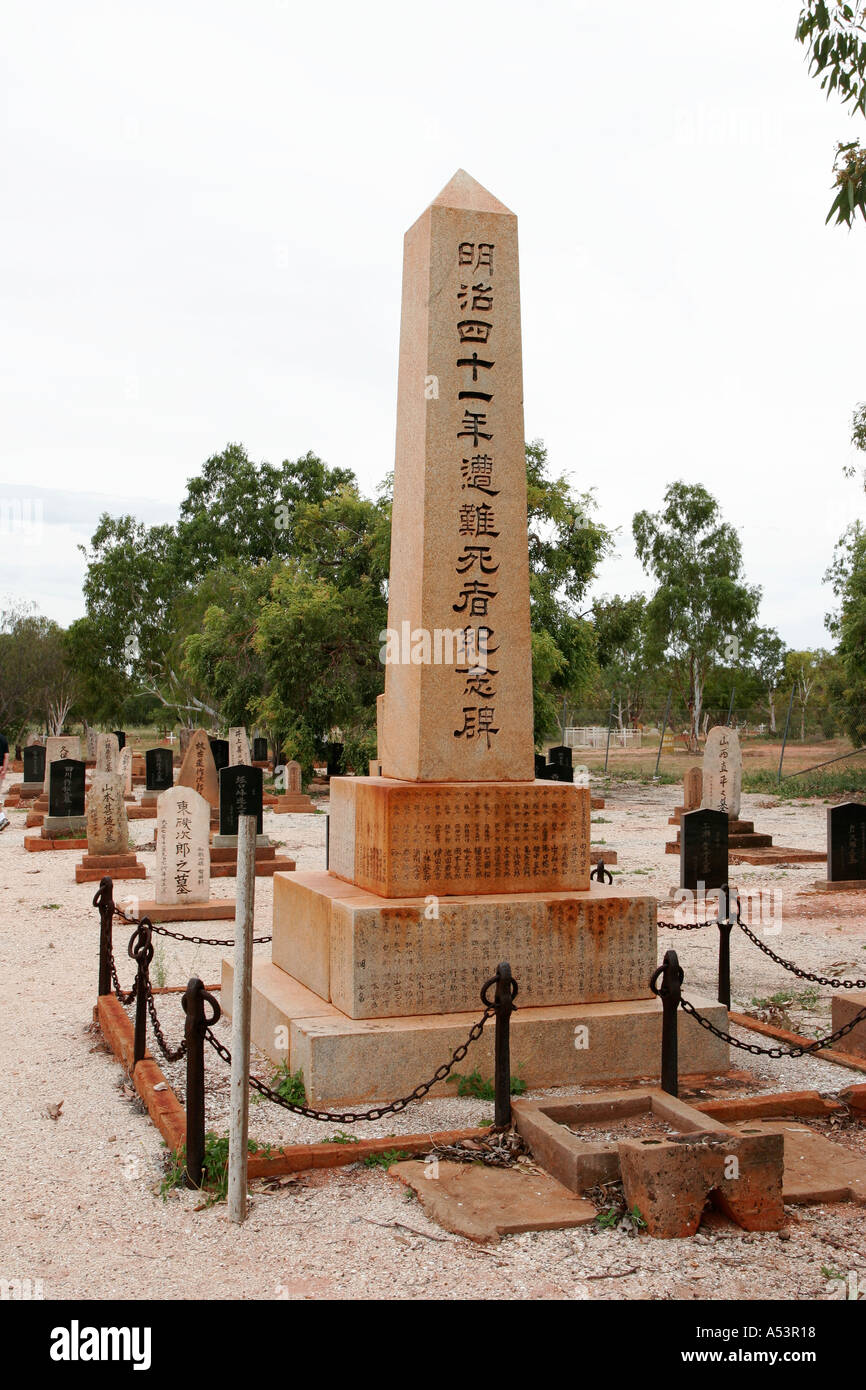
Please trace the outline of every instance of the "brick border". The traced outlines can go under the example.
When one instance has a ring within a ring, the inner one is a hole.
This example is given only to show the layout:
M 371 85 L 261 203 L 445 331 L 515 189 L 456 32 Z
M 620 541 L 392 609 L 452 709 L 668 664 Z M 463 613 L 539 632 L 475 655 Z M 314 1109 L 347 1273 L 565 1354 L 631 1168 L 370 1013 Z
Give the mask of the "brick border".
M 410 1155 L 425 1154 L 435 1144 L 452 1144 L 462 1140 L 482 1138 L 489 1133 L 489 1127 L 415 1135 L 397 1135 L 351 1143 L 295 1144 L 276 1149 L 270 1154 L 250 1154 L 248 1162 L 248 1175 L 250 1179 L 322 1168 L 345 1166 L 396 1148 Z M 132 1070 L 134 1031 L 126 1012 L 114 995 L 99 996 L 95 1013 L 106 1041 L 116 1058 L 128 1073 L 154 1124 L 171 1150 L 176 1153 L 185 1143 L 186 1125 L 185 1111 L 150 1053 Z
M 729 1022 L 793 1046 L 810 1046 L 816 1040 L 806 1038 L 794 1033 L 734 1011 L 728 1011 Z M 866 1072 L 866 1059 L 857 1057 L 851 1054 L 833 1049 L 824 1049 L 814 1054 L 817 1058 L 862 1072 Z

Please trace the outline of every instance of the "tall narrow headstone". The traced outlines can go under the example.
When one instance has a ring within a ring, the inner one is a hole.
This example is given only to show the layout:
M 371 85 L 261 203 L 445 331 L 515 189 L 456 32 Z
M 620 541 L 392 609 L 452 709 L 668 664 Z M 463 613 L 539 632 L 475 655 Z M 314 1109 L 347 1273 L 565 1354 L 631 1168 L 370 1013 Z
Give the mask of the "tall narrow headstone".
M 224 767 L 229 766 L 230 751 L 229 750 L 229 744 L 227 740 L 211 738 L 209 742 L 215 766 L 218 772 Z
M 55 759 L 50 766 L 49 805 L 49 818 L 68 818 L 83 817 L 85 813 L 85 761 L 73 759 Z
M 118 771 L 123 781 L 124 793 L 126 797 L 132 795 L 132 751 L 127 745 L 120 749 L 118 764 Z
M 208 902 L 210 887 L 210 858 L 209 841 L 210 809 L 207 801 L 191 788 L 179 785 L 163 792 L 158 798 L 155 879 L 155 900 L 157 904 L 171 905 L 187 902 Z
M 46 751 L 43 745 L 32 744 L 23 748 L 23 781 L 25 785 L 44 784 L 45 772 Z
M 153 792 L 160 792 L 173 787 L 173 757 L 171 749 L 160 747 L 156 747 L 145 751 L 145 790 Z
M 244 727 L 231 727 L 229 731 L 229 765 L 251 765 L 252 760 L 247 732 Z
M 738 734 L 735 729 L 724 726 L 716 726 L 709 733 L 705 747 L 702 774 L 702 809 L 711 809 L 725 812 L 731 821 L 739 819 L 741 800 L 742 760 Z
M 119 773 L 95 771 L 87 799 L 87 835 L 89 855 L 126 854 L 129 849 L 128 823 L 125 810 L 122 779 Z
M 194 730 L 191 735 L 179 774 L 178 785 L 191 787 L 206 799 L 212 807 L 217 808 L 219 803 L 219 788 L 217 771 L 211 749 L 211 744 L 204 730 Z
M 86 755 L 87 761 L 94 762 L 96 757 L 97 739 L 97 732 L 95 728 L 88 724 L 86 727 Z
M 118 772 L 120 751 L 116 734 L 111 733 L 97 735 L 96 770 L 104 772 Z
M 80 741 L 78 736 L 61 735 L 48 737 L 46 741 L 45 752 L 45 768 L 43 786 L 44 794 L 50 794 L 50 766 L 53 761 L 71 759 L 76 760 L 80 758 Z
M 724 811 L 701 809 L 684 813 L 681 820 L 680 863 L 681 867 L 680 887 L 696 892 L 702 888 L 707 891 L 716 890 L 728 882 L 728 836 L 729 818 Z
M 405 238 L 396 446 L 382 758 L 384 776 L 411 781 L 532 781 L 534 767 L 528 554 L 517 219 L 509 209 L 461 169 L 407 233 Z
M 694 766 L 686 771 L 684 778 L 683 805 L 686 812 L 700 808 L 703 794 L 703 772 L 699 766 Z
M 285 791 L 290 794 L 300 794 L 302 791 L 302 768 L 299 762 L 292 760 L 285 765 Z
M 115 730 L 114 733 L 118 743 L 118 747 L 121 752 L 126 745 L 126 733 L 122 730 Z
M 258 736 L 253 739 L 253 762 L 264 762 L 268 760 L 268 743 L 267 738 Z
M 572 750 L 567 746 L 562 745 L 551 748 L 548 753 L 549 764 L 547 772 L 547 780 L 571 783 L 574 779 Z
M 866 805 L 854 802 L 847 802 L 827 809 L 828 847 L 827 861 L 829 881 L 847 881 L 866 880 Z
M 219 836 L 238 836 L 238 822 L 240 815 L 253 815 L 257 817 L 256 829 L 259 836 L 263 834 L 263 770 L 247 765 L 237 765 L 219 770 L 220 798 Z

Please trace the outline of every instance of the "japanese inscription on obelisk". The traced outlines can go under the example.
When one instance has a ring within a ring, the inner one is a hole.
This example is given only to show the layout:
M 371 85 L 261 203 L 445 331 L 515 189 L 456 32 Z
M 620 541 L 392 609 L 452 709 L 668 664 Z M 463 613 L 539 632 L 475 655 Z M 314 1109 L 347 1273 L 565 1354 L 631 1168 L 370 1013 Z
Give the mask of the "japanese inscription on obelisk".
M 461 170 L 405 235 L 389 606 L 389 643 L 381 756 L 383 776 L 411 781 L 530 781 L 534 778 L 529 589 L 517 227 L 516 215 Z

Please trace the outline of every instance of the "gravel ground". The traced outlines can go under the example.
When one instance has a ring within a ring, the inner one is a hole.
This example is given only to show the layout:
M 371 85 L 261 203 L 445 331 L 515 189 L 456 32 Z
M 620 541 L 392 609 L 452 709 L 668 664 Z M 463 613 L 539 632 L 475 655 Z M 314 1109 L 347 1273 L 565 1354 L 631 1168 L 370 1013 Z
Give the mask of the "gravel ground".
M 74 885 L 75 852 L 28 856 L 22 849 L 24 814 L 9 812 L 13 824 L 0 838 L 0 1014 L 3 1183 L 0 1187 L 0 1278 L 42 1279 L 46 1298 L 99 1299 L 109 1297 L 508 1299 L 823 1299 L 837 1286 L 826 1271 L 866 1273 L 866 1210 L 847 1205 L 791 1209 L 789 1227 L 780 1234 L 746 1234 L 714 1215 L 693 1240 L 658 1242 L 590 1228 L 510 1237 L 485 1249 L 438 1229 L 388 1173 L 359 1166 L 287 1178 L 272 1192 L 256 1183 L 249 1220 L 239 1229 L 228 1222 L 224 1205 L 200 1209 L 200 1194 L 181 1190 L 159 1195 L 166 1149 L 118 1067 L 90 1025 L 97 977 L 98 916 L 90 904 L 96 885 Z M 772 891 L 781 910 L 781 934 L 764 938 L 777 952 L 820 972 L 866 975 L 866 949 L 858 900 L 807 896 L 806 889 L 823 871 L 816 865 L 737 869 L 740 889 Z M 661 916 L 674 917 L 668 890 L 676 883 L 678 860 L 664 854 L 664 841 L 676 833 L 666 823 L 679 789 L 627 786 L 609 792 L 606 810 L 593 813 L 593 837 L 619 851 L 618 886 L 659 896 Z M 829 990 L 812 994 L 738 935 L 732 942 L 734 1008 L 744 1009 L 787 990 L 795 996 L 779 1006 L 795 1028 L 819 1032 L 829 1025 Z M 738 1054 L 733 1061 L 748 1076 L 725 1093 L 814 1088 L 829 1095 L 866 1077 L 815 1059 L 771 1061 Z M 423 1102 L 381 1123 L 354 1127 L 360 1135 L 415 1133 L 487 1123 L 493 1108 L 486 1102 L 456 1096 Z M 824 804 L 776 805 L 746 795 L 742 813 L 784 845 L 820 848 L 824 842 Z M 660 949 L 675 945 L 685 971 L 684 994 L 714 993 L 715 932 L 659 933 Z M 183 984 L 192 973 L 218 983 L 220 950 L 161 940 L 152 971 L 156 983 Z M 324 818 L 266 814 L 266 829 L 304 869 L 324 865 Z M 250 1132 L 262 1143 L 330 1138 L 330 1130 L 262 1103 L 251 1108 Z M 227 1075 L 209 1054 L 208 1125 L 226 1131 Z M 183 1029 L 178 995 L 163 995 L 158 1007 L 172 1045 Z M 257 879 L 257 935 L 270 931 L 272 882 Z M 861 1125 L 816 1126 L 850 1148 L 864 1151 Z M 152 821 L 130 825 L 138 846 L 151 841 Z M 123 981 L 133 978 L 118 930 L 118 961 Z M 232 896 L 235 880 L 216 879 L 214 896 Z M 126 885 L 143 897 L 153 896 L 153 881 Z M 230 937 L 231 923 L 194 931 Z M 182 1093 L 182 1066 L 165 1070 Z M 768 1040 L 735 1028 L 735 1035 L 763 1044 Z M 259 1056 L 253 1066 L 266 1076 L 271 1066 Z

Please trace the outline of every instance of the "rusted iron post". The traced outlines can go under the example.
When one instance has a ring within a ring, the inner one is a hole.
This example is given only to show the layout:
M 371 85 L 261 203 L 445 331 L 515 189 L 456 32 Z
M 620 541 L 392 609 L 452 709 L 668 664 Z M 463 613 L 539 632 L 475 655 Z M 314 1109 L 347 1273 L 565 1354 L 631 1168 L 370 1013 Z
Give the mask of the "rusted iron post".
M 201 1187 L 204 1174 L 205 1120 L 204 1049 L 205 1034 L 208 1028 L 219 1020 L 221 1013 L 220 1004 L 205 988 L 200 978 L 191 977 L 181 1002 L 186 1016 L 185 1027 L 186 1053 L 186 1171 L 189 1182 L 197 1188 Z M 209 1019 L 205 1011 L 205 1003 L 210 1003 L 214 1011 Z
M 717 999 L 730 1010 L 731 1000 L 730 971 L 730 938 L 735 919 L 731 914 L 730 905 L 730 889 L 728 884 L 724 884 L 719 891 L 717 922 L 719 934 Z
M 139 1061 L 143 1059 L 146 1053 L 147 1016 L 149 983 L 149 966 L 154 954 L 152 943 L 152 925 L 148 918 L 143 918 L 131 936 L 128 948 L 128 956 L 135 960 L 137 965 L 136 986 L 136 1006 L 134 1032 L 133 1070 Z
M 497 967 L 495 976 L 486 981 L 481 991 L 481 998 L 486 1007 L 495 1011 L 494 1069 L 494 1127 L 507 1128 L 511 1121 L 510 1017 L 516 1006 L 514 1002 L 518 992 L 517 982 L 513 979 L 509 962 L 501 962 Z M 488 997 L 488 989 L 495 986 L 493 1000 Z
M 93 899 L 93 906 L 99 910 L 100 918 L 100 941 L 99 954 L 98 997 L 112 993 L 111 966 L 113 917 L 114 913 L 113 888 L 113 880 L 108 876 L 101 878 L 98 890 Z
M 677 1016 L 681 1000 L 681 986 L 684 976 L 675 951 L 671 949 L 665 953 L 662 965 L 655 971 L 650 981 L 650 989 L 662 1002 L 661 1084 L 664 1091 L 676 1097 L 678 1093 L 678 1027 Z

